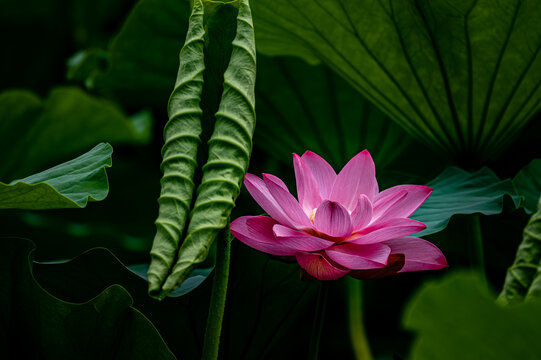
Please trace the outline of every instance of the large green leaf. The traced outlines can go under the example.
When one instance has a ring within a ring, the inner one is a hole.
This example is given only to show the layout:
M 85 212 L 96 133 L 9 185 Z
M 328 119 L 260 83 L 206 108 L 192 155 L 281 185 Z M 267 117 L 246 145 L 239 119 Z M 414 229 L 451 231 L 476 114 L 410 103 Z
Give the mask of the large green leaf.
M 53 89 L 46 100 L 42 101 L 32 92 L 20 90 L 10 90 L 0 94 L 0 152 L 2 156 L 0 167 L 0 180 L 9 181 L 42 170 L 53 163 L 65 160 L 99 142 L 124 143 L 144 143 L 150 139 L 150 114 L 142 113 L 131 119 L 125 116 L 114 104 L 102 99 L 96 98 L 75 87 L 62 87 Z
M 0 244 L 0 270 L 2 284 L 0 294 L 1 313 L 0 331 L 1 355 L 6 358 L 46 358 L 51 359 L 68 358 L 72 359 L 83 358 L 158 359 L 175 359 L 152 324 L 143 314 L 131 306 L 133 301 L 129 293 L 119 285 L 110 286 L 92 298 L 80 303 L 67 302 L 55 297 L 41 287 L 32 274 L 32 261 L 34 246 L 30 241 L 18 239 L 1 239 Z
M 523 238 L 518 248 L 514 262 L 507 272 L 502 292 L 499 296 L 498 300 L 505 304 L 520 302 L 526 298 L 541 297 L 541 200 L 540 196 L 538 203 L 538 211 L 532 215 L 523 233 Z
M 107 176 L 105 169 L 111 166 L 111 155 L 113 150 L 110 144 L 102 143 L 86 153 L 74 159 L 44 171 L 19 180 L 15 180 L 9 184 L 0 182 L 0 209 L 7 209 L 11 208 L 36 210 L 62 208 L 80 208 L 85 207 L 88 201 L 102 201 L 107 195 L 109 190 Z
M 258 125 L 254 144 L 279 160 L 291 163 L 291 153 L 303 154 L 306 150 L 314 151 L 339 169 L 350 159 L 363 149 L 369 149 L 379 169 L 386 167 L 411 143 L 411 138 L 399 127 L 392 122 L 381 112 L 360 95 L 348 84 L 325 66 L 309 66 L 301 60 L 290 58 L 269 58 L 265 56 L 258 56 L 258 78 L 256 86 Z
M 450 360 L 461 359 L 465 360 L 490 359 L 494 360 L 523 359 L 537 359 L 541 351 L 541 331 L 538 320 L 541 316 L 541 304 L 532 302 L 519 304 L 511 307 L 504 307 L 493 300 L 493 295 L 488 293 L 481 277 L 475 274 L 456 271 L 439 281 L 427 283 L 408 304 L 403 317 L 404 326 L 416 333 L 416 338 L 412 347 L 410 360 Z
M 354 0 L 322 1 L 254 0 L 252 3 L 259 51 L 272 55 L 296 55 L 312 62 L 322 61 L 350 82 L 363 94 L 406 130 L 428 144 L 441 147 L 461 158 L 463 162 L 483 161 L 496 155 L 514 140 L 521 129 L 541 107 L 541 60 L 538 55 L 541 50 L 541 25 L 538 20 L 541 12 L 541 4 L 535 0 L 467 0 L 459 2 L 416 0 Z
M 504 196 L 509 195 L 517 207 L 521 198 L 516 193 L 510 179 L 501 180 L 488 168 L 483 168 L 474 173 L 470 173 L 457 167 L 451 167 L 442 172 L 437 178 L 426 184 L 434 190 L 430 196 L 412 216 L 413 219 L 423 222 L 428 227 L 415 236 L 422 236 L 438 232 L 444 229 L 453 215 L 458 214 L 468 214 L 481 213 L 487 215 L 499 214 L 502 210 Z
M 518 193 L 524 198 L 522 205 L 527 213 L 531 213 L 536 211 L 538 198 L 541 194 L 541 159 L 534 159 L 517 174 L 513 180 L 513 181 Z

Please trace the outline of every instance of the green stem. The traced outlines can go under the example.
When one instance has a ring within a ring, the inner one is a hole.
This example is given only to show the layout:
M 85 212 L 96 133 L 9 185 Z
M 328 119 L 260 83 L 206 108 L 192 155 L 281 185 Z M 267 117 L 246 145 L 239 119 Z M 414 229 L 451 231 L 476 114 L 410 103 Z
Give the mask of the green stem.
M 486 280 L 485 264 L 484 257 L 484 249 L 483 242 L 480 219 L 480 215 L 478 214 L 468 216 L 468 224 L 470 256 L 470 262 L 471 266 L 475 268 L 482 276 Z
M 349 277 L 348 277 L 347 282 L 349 316 L 349 326 L 350 336 L 356 360 L 373 360 L 365 330 L 363 315 L 363 283 L 359 280 Z
M 229 230 L 229 225 L 221 233 L 215 241 L 218 241 L 216 267 L 215 265 L 211 299 L 204 338 L 202 360 L 214 360 L 218 359 L 220 336 L 226 299 L 229 271 L 231 242 Z
M 310 339 L 308 357 L 309 360 L 317 360 L 318 358 L 320 340 L 322 331 L 326 306 L 328 295 L 329 281 L 322 281 L 319 289 L 313 325 Z

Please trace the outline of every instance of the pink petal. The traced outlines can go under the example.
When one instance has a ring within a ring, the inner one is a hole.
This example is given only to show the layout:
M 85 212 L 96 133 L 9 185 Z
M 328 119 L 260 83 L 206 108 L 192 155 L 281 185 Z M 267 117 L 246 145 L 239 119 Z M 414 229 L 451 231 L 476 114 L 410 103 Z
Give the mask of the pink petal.
M 448 266 L 447 262 L 444 255 L 436 246 L 429 242 L 419 238 L 411 237 L 403 237 L 384 242 L 385 244 L 391 247 L 391 252 L 394 254 L 405 254 L 405 265 L 399 272 L 405 272 L 440 269 Z
M 330 200 L 336 201 L 343 205 L 347 209 L 352 211 L 357 203 L 358 195 L 365 194 L 371 202 L 378 190 L 377 182 L 375 176 L 375 165 L 368 151 L 364 150 L 351 159 L 339 173 L 333 185 Z
M 418 185 L 400 185 L 385 190 L 378 194 L 376 198 L 376 203 L 374 209 L 376 209 L 378 202 L 389 195 L 398 193 L 403 191 L 407 192 L 406 196 L 398 201 L 387 211 L 381 215 L 381 219 L 387 219 L 401 217 L 409 217 L 423 204 L 430 195 L 432 191 L 430 187 Z
M 402 200 L 406 197 L 408 192 L 405 189 L 400 191 L 394 192 L 384 197 L 379 198 L 374 204 L 373 215 L 373 221 L 375 222 L 382 217 L 386 218 L 390 218 L 385 215 L 393 210 L 396 206 Z M 397 216 L 400 217 L 408 217 L 406 216 Z
M 268 174 L 263 174 L 263 180 L 273 198 L 275 199 L 277 203 L 286 215 L 296 226 L 289 226 L 295 228 L 300 227 L 313 228 L 313 225 L 309 219 L 307 214 L 303 211 L 299 203 L 291 194 L 280 179 L 275 176 Z
M 253 174 L 247 173 L 245 177 L 244 183 L 248 191 L 254 199 L 267 214 L 282 224 L 288 226 L 295 227 L 295 225 L 283 211 L 269 191 L 263 180 Z
M 397 274 L 403 267 L 405 262 L 405 258 L 403 254 L 391 254 L 388 259 L 387 265 L 384 268 L 378 269 L 358 270 L 354 270 L 349 273 L 349 275 L 357 279 L 363 280 L 372 279 L 376 279 L 385 277 Z
M 372 219 L 373 215 L 373 211 L 372 204 L 368 198 L 365 194 L 361 194 L 358 199 L 357 205 L 351 214 L 351 220 L 354 231 L 359 230 L 369 224 Z
M 391 248 L 388 246 L 380 243 L 367 245 L 361 245 L 346 243 L 345 244 L 333 246 L 325 250 L 326 255 L 332 260 L 343 267 L 355 270 L 378 268 L 383 268 L 387 265 L 388 258 L 391 252 Z
M 332 237 L 346 237 L 350 235 L 353 229 L 348 211 L 344 207 L 337 203 L 325 199 L 318 208 L 315 214 L 314 223 L 317 230 Z
M 377 243 L 390 240 L 408 235 L 410 235 L 425 229 L 427 227 L 421 222 L 407 218 L 399 218 L 397 219 L 392 219 L 370 226 L 355 234 L 346 241 L 348 242 L 355 243 L 360 245 L 367 244 Z
M 313 209 L 317 208 L 321 201 L 322 200 L 320 195 L 317 183 L 310 170 L 304 162 L 297 154 L 293 154 L 293 158 L 296 181 L 298 200 L 305 213 L 310 216 Z
M 350 271 L 346 269 L 341 269 L 335 266 L 320 253 L 315 253 L 297 252 L 296 257 L 297 261 L 302 268 L 310 275 L 314 277 L 319 280 L 334 280 L 344 276 Z
M 285 246 L 278 240 L 274 237 L 273 226 L 277 224 L 277 221 L 269 217 L 263 216 L 246 216 L 235 219 L 231 224 L 231 234 L 236 238 L 245 244 L 255 249 L 272 255 L 285 256 L 294 255 L 297 250 Z
M 334 242 L 332 241 L 313 236 L 281 225 L 276 223 L 273 228 L 274 235 L 283 245 L 298 251 L 316 251 L 320 250 L 325 249 L 334 244 Z
M 317 183 L 320 194 L 322 199 L 329 199 L 332 189 L 334 183 L 336 178 L 336 174 L 333 168 L 322 158 L 318 155 L 310 151 L 306 151 L 301 158 L 306 165 L 310 170 L 313 176 Z

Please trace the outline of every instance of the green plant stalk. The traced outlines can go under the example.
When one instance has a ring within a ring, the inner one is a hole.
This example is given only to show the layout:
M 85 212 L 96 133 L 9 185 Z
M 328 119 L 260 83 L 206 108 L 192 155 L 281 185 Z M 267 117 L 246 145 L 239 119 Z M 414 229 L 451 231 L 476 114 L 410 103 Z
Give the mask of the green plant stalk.
M 350 337 L 356 360 L 372 360 L 372 356 L 369 345 L 364 326 L 363 311 L 363 283 L 359 280 L 349 277 L 347 279 L 347 291 L 348 295 L 347 297 L 349 313 L 349 329 Z
M 220 338 L 226 299 L 229 273 L 231 242 L 231 236 L 229 230 L 229 225 L 222 231 L 222 235 L 215 240 L 218 241 L 217 258 L 214 274 L 212 289 L 212 293 L 207 320 L 203 345 L 202 360 L 214 360 L 218 359 Z
M 470 261 L 470 265 L 476 269 L 481 275 L 486 283 L 486 276 L 484 256 L 484 249 L 483 242 L 480 219 L 480 214 L 475 214 L 468 217 L 468 222 L 469 244 L 468 242 Z
M 329 287 L 329 283 L 326 281 L 322 281 L 318 292 L 318 296 L 316 304 L 315 314 L 314 319 L 309 345 L 308 360 L 317 360 L 318 358 L 320 340 L 323 326 L 328 295 Z

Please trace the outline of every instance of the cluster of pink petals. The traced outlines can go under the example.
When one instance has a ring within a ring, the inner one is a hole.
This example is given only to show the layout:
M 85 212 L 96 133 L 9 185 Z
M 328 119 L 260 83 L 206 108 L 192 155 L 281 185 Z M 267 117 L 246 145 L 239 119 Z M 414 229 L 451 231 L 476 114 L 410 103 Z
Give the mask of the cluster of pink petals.
M 326 161 L 309 150 L 301 158 L 294 153 L 294 165 L 297 187 L 298 200 L 293 197 L 281 179 L 269 174 L 263 174 L 263 179 L 248 173 L 244 182 L 247 189 L 256 201 L 269 216 L 246 216 L 236 219 L 231 225 L 231 234 L 247 245 L 266 253 L 278 256 L 294 257 L 304 271 L 318 280 L 334 280 L 347 274 L 361 279 L 382 277 L 400 272 L 440 269 L 448 266 L 445 257 L 436 246 L 419 238 L 408 236 L 426 228 L 424 224 L 409 218 L 429 196 L 432 190 L 428 187 L 415 185 L 401 185 L 379 192 L 374 163 L 369 153 L 366 149 L 350 160 L 338 175 Z

